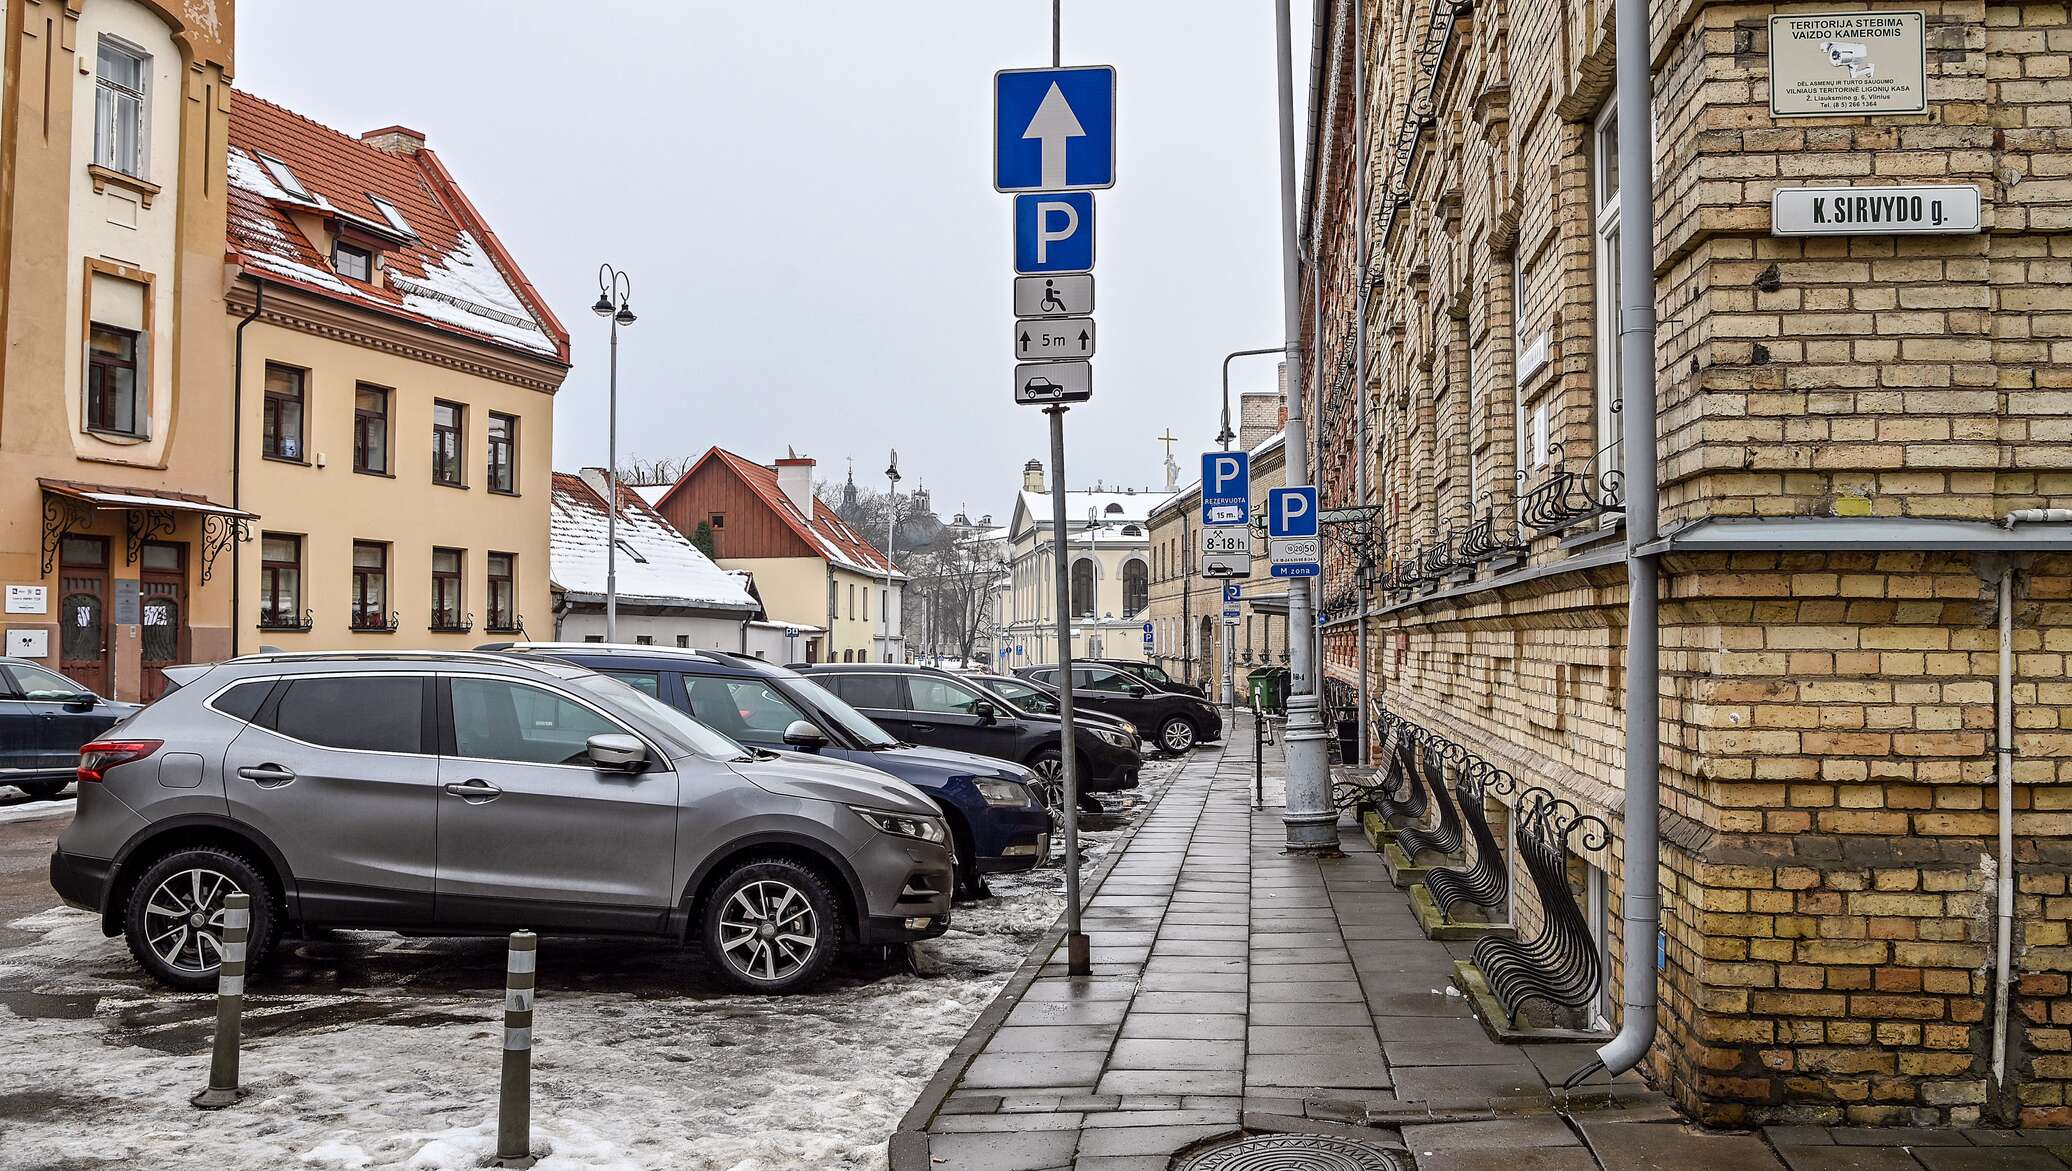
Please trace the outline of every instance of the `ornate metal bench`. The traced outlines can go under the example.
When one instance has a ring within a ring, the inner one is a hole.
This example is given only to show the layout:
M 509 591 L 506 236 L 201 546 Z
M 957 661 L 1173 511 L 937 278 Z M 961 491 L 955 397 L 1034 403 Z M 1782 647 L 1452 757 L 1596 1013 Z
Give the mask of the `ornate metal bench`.
M 1416 779 L 1430 807 L 1436 809 L 1436 820 L 1429 826 L 1414 822 L 1400 833 L 1396 840 L 1405 857 L 1413 861 L 1422 853 L 1432 853 L 1451 856 L 1460 852 L 1463 839 L 1460 815 L 1448 796 L 1443 774 L 1446 762 L 1462 767 L 1468 759 L 1467 751 L 1458 744 L 1428 731 L 1422 733 L 1414 758 Z
M 1484 809 L 1487 795 L 1508 796 L 1516 790 L 1516 781 L 1510 773 L 1472 755 L 1456 780 L 1455 797 L 1463 822 L 1474 845 L 1473 862 L 1464 868 L 1434 868 L 1426 873 L 1425 884 L 1436 907 L 1447 920 L 1457 919 L 1456 909 L 1469 905 L 1493 910 L 1503 905 L 1510 891 L 1504 851 L 1490 828 Z
M 1407 724 L 1383 710 L 1380 715 L 1385 740 L 1375 768 L 1358 770 L 1348 769 L 1339 772 L 1333 786 L 1334 805 L 1340 810 L 1355 811 L 1363 804 L 1379 807 L 1381 796 L 1397 787 L 1398 747 Z
M 1422 730 L 1392 715 L 1395 751 L 1389 756 L 1389 769 L 1384 782 L 1376 796 L 1376 808 L 1384 820 L 1399 826 L 1411 826 L 1422 822 L 1429 808 L 1424 790 L 1418 782 L 1414 742 Z
M 1537 1001 L 1558 1009 L 1586 1010 L 1598 997 L 1603 976 L 1596 942 L 1570 887 L 1567 860 L 1572 834 L 1582 849 L 1597 850 L 1608 844 L 1610 833 L 1605 822 L 1540 787 L 1525 789 L 1516 806 L 1518 853 L 1534 889 L 1541 913 L 1537 932 L 1529 939 L 1486 937 L 1477 943 L 1471 957 L 1515 1028 L 1522 1008 Z

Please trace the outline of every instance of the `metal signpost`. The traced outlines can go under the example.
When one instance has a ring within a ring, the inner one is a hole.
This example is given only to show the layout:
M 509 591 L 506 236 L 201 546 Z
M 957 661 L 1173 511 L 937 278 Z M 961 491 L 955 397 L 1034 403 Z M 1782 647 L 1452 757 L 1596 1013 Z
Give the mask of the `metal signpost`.
M 1015 402 L 1043 406 L 1050 420 L 1053 544 L 1062 553 L 1067 529 L 1063 418 L 1069 403 L 1090 400 L 1094 326 L 1089 314 L 1093 304 L 1094 208 L 1092 189 L 1112 187 L 1115 180 L 1116 71 L 1111 67 L 1062 68 L 1059 5 L 1053 0 L 1052 68 L 999 71 L 995 76 L 995 189 L 1014 193 L 1015 280 Z M 1072 662 L 1070 580 L 1061 554 L 1055 568 L 1067 919 L 1068 973 L 1077 976 L 1091 975 L 1090 946 L 1081 921 L 1078 834 L 1078 777 Z M 1059 345 L 1038 347 L 1039 338 L 1059 338 Z

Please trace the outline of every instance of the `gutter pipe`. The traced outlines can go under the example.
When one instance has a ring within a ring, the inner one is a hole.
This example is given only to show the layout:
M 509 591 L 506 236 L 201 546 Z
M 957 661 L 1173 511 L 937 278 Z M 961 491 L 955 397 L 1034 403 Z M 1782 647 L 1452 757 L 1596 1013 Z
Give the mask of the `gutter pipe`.
M 244 367 L 245 330 L 263 311 L 266 282 L 253 276 L 256 291 L 254 304 L 250 313 L 240 319 L 234 331 L 232 488 L 231 507 L 241 510 L 242 464 L 242 387 Z M 231 551 L 231 658 L 237 658 L 240 652 L 241 620 L 241 556 L 234 546 Z
M 1619 1033 L 1597 1051 L 1597 1060 L 1613 1076 L 1638 1066 L 1652 1045 L 1658 1024 L 1657 941 L 1660 930 L 1660 801 L 1658 560 L 1641 550 L 1656 539 L 1658 520 L 1654 187 L 1649 0 L 1617 0 L 1615 33 L 1620 175 L 1620 315 L 1623 467 L 1626 483 L 1626 573 L 1628 585 L 1623 828 L 1623 1011 Z

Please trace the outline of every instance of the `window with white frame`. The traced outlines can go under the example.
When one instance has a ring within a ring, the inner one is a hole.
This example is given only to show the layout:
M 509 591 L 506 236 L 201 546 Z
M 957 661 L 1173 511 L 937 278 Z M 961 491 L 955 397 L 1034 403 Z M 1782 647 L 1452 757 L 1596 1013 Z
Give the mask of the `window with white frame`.
M 1596 281 L 1594 413 L 1596 460 L 1595 471 L 1600 474 L 1621 468 L 1619 359 L 1619 187 L 1617 101 L 1614 94 L 1596 119 L 1593 135 L 1594 263 Z
M 145 177 L 147 164 L 148 89 L 151 57 L 138 48 L 105 34 L 98 39 L 96 77 L 94 162 L 100 166 L 140 178 Z

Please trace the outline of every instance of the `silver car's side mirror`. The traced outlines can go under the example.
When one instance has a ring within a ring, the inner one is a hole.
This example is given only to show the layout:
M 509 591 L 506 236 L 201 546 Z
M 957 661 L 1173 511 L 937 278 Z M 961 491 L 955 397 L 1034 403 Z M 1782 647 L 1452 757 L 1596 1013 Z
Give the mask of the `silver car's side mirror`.
M 795 720 L 786 727 L 783 736 L 783 742 L 788 745 L 809 752 L 816 751 L 828 743 L 827 736 L 817 727 L 807 720 Z
M 647 763 L 648 756 L 645 744 L 634 736 L 616 733 L 601 733 L 587 739 L 587 754 L 591 763 L 599 769 L 630 772 L 637 771 Z

